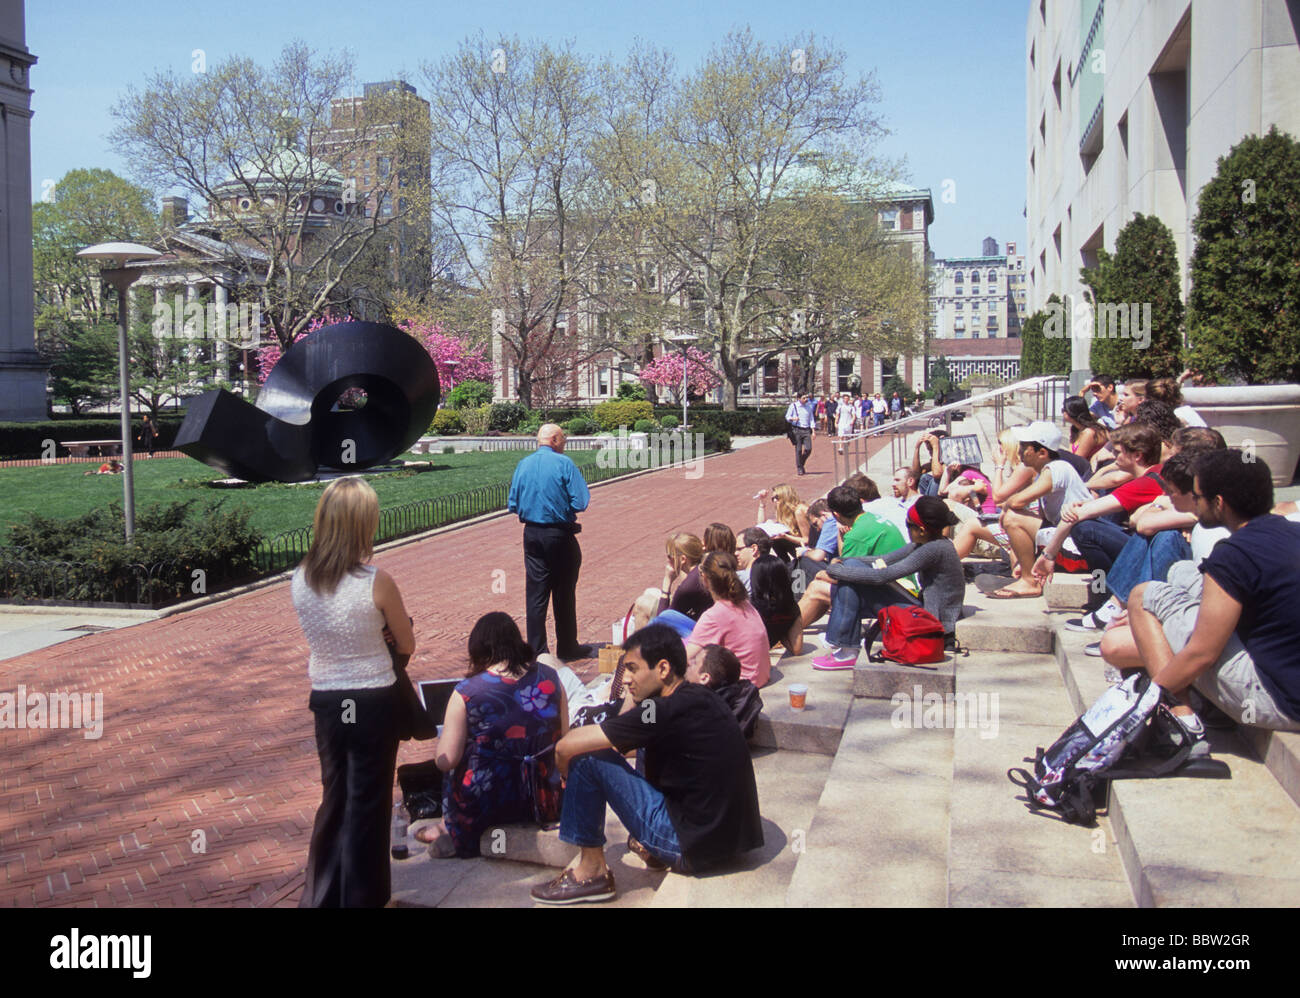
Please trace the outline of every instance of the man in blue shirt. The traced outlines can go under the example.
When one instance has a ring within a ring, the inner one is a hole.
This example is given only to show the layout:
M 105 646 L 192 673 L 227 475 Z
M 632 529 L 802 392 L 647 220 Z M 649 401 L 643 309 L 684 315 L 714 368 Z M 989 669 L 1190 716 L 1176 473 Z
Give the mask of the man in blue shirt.
M 792 401 L 787 410 L 785 418 L 789 426 L 789 436 L 796 449 L 796 461 L 797 475 L 802 476 L 806 474 L 805 463 L 811 452 L 813 439 L 815 435 L 815 405 L 807 393 L 801 393 Z
M 1092 414 L 1108 429 L 1115 429 L 1118 423 L 1112 414 L 1118 402 L 1118 397 L 1113 378 L 1106 375 L 1098 375 L 1085 387 L 1084 392 L 1091 392 L 1094 396 L 1094 400 L 1089 407 Z
M 508 497 L 508 510 L 517 514 L 525 526 L 523 543 L 526 575 L 527 639 L 536 655 L 548 651 L 546 620 L 548 600 L 553 605 L 558 657 L 567 661 L 591 657 L 593 649 L 577 641 L 576 590 L 582 555 L 576 536 L 580 529 L 575 515 L 587 508 L 591 497 L 583 476 L 572 460 L 562 455 L 567 438 L 559 425 L 547 424 L 538 429 L 538 450 L 516 466 Z

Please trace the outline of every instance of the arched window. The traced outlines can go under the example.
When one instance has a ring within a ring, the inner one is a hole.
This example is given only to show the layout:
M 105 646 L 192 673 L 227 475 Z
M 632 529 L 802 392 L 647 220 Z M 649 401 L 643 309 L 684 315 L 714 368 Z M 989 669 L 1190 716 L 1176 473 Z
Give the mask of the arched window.
M 962 271 L 956 271 L 954 274 L 954 282 L 958 284 L 963 283 L 964 279 L 964 275 Z

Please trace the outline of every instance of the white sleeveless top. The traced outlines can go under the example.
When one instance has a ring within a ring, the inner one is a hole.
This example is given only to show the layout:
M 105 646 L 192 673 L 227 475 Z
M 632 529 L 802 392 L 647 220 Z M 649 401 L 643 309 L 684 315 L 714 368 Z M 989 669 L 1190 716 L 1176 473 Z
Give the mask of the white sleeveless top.
M 291 585 L 292 600 L 311 650 L 309 668 L 312 690 L 336 690 L 384 688 L 396 682 L 389 652 L 382 636 L 385 618 L 373 602 L 373 586 L 376 570 L 373 566 L 363 566 L 361 575 L 344 574 L 333 594 L 321 595 L 310 589 L 301 566 L 293 574 Z

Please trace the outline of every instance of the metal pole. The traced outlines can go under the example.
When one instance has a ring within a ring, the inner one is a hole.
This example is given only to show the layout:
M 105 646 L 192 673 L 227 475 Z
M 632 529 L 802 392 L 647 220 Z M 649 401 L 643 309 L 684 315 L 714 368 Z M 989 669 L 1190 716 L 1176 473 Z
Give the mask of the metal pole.
M 114 284 L 118 292 L 118 344 L 121 403 L 120 408 L 121 450 L 122 454 L 125 528 L 125 538 L 128 545 L 132 543 L 134 531 L 134 492 L 132 438 L 131 434 L 127 329 L 127 296 L 131 282 L 131 274 L 125 272 L 114 276 Z

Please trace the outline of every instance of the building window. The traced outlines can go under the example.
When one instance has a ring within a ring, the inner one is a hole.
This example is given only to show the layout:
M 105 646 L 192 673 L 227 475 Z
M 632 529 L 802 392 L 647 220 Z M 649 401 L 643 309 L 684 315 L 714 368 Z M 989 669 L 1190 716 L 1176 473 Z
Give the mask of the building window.
M 978 271 L 972 271 L 970 279 L 972 283 L 978 283 L 980 280 L 980 275 Z
M 763 367 L 763 392 L 766 394 L 776 394 L 779 390 L 779 361 L 774 359 L 766 362 Z
M 849 391 L 853 376 L 854 370 L 854 360 L 851 358 L 840 358 L 836 360 L 837 380 L 837 390 L 841 392 Z
M 990 270 L 987 274 L 987 280 L 990 282 L 996 282 L 996 271 Z
M 954 295 L 959 296 L 964 295 L 964 288 L 960 287 L 956 287 L 954 290 Z
M 962 271 L 956 271 L 954 274 L 954 282 L 957 284 L 962 284 L 964 280 L 964 275 Z
M 964 302 L 960 301 L 953 302 L 955 311 L 962 311 L 964 307 Z
M 610 393 L 610 369 L 605 367 L 600 367 L 597 371 L 597 393 L 601 396 L 608 396 Z
M 890 230 L 898 230 L 898 216 L 899 214 L 897 209 L 887 209 L 880 212 L 881 227 Z

